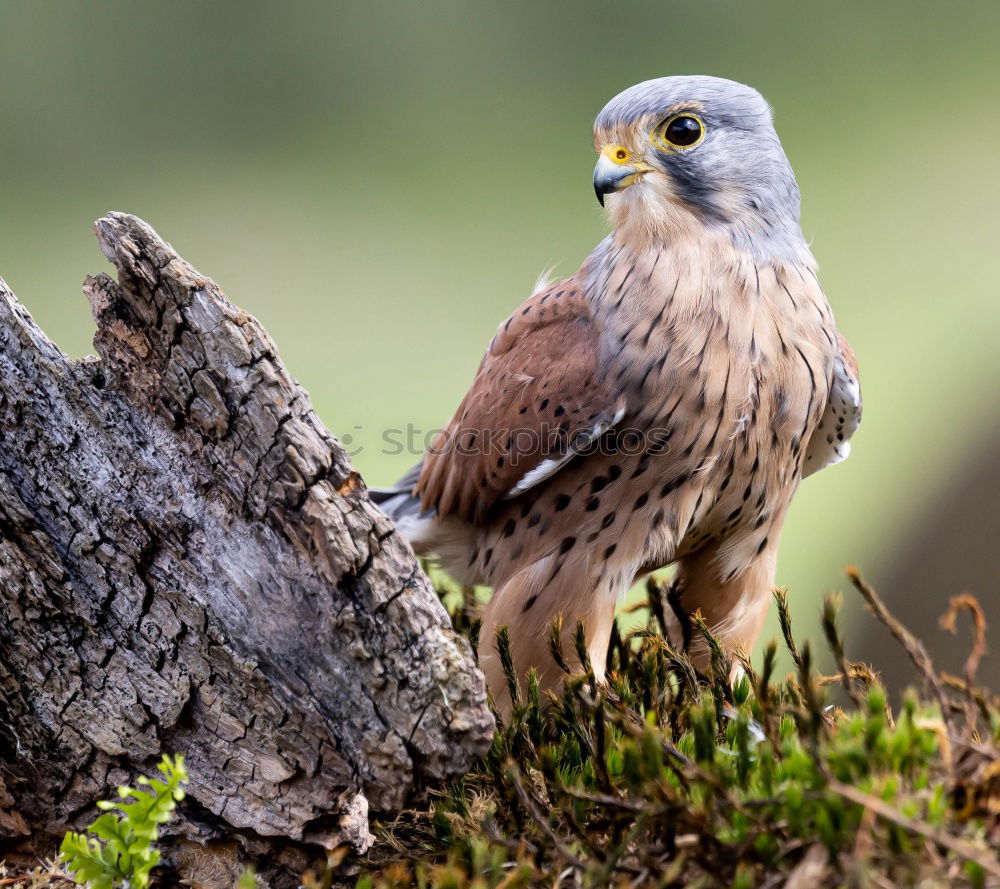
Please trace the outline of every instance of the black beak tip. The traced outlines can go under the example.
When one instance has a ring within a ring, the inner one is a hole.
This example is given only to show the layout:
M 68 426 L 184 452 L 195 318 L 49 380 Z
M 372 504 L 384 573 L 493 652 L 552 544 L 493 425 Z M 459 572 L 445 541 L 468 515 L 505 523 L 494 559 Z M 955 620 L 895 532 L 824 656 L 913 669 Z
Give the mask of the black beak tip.
M 602 208 L 605 206 L 605 193 L 599 185 L 595 181 L 594 187 L 596 196 L 599 203 Z

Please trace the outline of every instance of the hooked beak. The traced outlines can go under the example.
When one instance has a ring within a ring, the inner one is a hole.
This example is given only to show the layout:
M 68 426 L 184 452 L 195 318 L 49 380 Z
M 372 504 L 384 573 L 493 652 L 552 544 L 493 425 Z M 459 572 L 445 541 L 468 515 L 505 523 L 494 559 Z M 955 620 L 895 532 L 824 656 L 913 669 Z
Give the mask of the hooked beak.
M 607 145 L 602 150 L 594 172 L 593 182 L 596 196 L 602 207 L 606 204 L 604 200 L 606 194 L 619 191 L 639 180 L 642 174 L 651 171 L 651 167 L 633 159 L 624 147 L 617 145 Z

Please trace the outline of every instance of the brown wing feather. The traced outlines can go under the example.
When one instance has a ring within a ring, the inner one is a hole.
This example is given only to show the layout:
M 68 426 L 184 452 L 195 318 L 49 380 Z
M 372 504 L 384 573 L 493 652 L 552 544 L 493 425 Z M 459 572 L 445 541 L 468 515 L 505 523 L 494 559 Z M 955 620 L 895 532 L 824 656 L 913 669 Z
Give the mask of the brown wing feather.
M 551 286 L 529 299 L 499 328 L 481 364 L 473 384 L 446 429 L 437 436 L 427 454 L 415 490 L 424 510 L 435 509 L 441 517 L 454 513 L 473 521 L 483 518 L 497 501 L 511 494 L 533 470 L 572 451 L 573 445 L 612 425 L 621 412 L 601 371 L 598 344 L 599 332 L 573 277 Z
M 845 460 L 850 455 L 850 440 L 861 423 L 862 405 L 859 371 L 855 354 L 846 339 L 837 332 L 839 352 L 835 362 L 828 403 L 819 424 L 810 439 L 805 455 L 802 476 L 806 477 L 821 469 Z

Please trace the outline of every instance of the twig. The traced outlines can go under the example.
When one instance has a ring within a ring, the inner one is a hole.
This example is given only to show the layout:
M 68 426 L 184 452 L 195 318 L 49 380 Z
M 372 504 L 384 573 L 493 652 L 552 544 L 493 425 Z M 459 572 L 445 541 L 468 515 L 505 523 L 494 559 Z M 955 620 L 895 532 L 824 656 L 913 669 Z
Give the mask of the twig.
M 875 591 L 863 580 L 857 568 L 848 567 L 847 574 L 852 583 L 865 600 L 876 617 L 885 625 L 896 640 L 904 649 L 915 666 L 928 682 L 942 710 L 942 715 L 946 720 L 951 709 L 951 703 L 946 694 L 941 680 L 923 643 L 910 632 L 887 608 Z
M 585 870 L 585 864 L 569 850 L 565 844 L 552 829 L 543 815 L 536 801 L 523 785 L 516 765 L 510 763 L 505 771 L 508 779 L 513 787 L 519 800 L 555 848 L 562 858 L 578 870 Z
M 606 794 L 595 793 L 576 789 L 569 786 L 561 786 L 560 791 L 566 795 L 579 800 L 609 807 L 618 808 L 629 812 L 636 813 L 646 811 L 650 808 L 648 802 L 635 802 L 627 798 Z
M 50 879 L 66 881 L 71 883 L 75 882 L 74 878 L 69 874 L 62 872 L 48 872 L 44 873 L 30 873 L 8 878 L 0 879 L 0 886 L 6 886 L 21 882 L 26 882 L 41 879 Z
M 849 801 L 873 811 L 878 816 L 914 833 L 924 837 L 965 859 L 974 863 L 987 873 L 1000 878 L 1000 859 L 984 850 L 980 849 L 965 841 L 939 831 L 924 823 L 910 818 L 894 807 L 880 799 L 835 779 L 828 779 L 827 785 L 828 789 Z
M 610 882 L 610 878 L 619 866 L 619 862 L 630 846 L 645 828 L 648 815 L 641 812 L 636 818 L 632 827 L 627 834 L 608 855 L 600 870 L 594 879 L 594 886 L 607 885 L 606 881 Z
M 977 722 L 976 712 L 978 703 L 974 691 L 975 680 L 979 665 L 987 650 L 986 639 L 986 622 L 984 613 L 978 600 L 968 592 L 951 598 L 948 611 L 939 619 L 940 626 L 953 634 L 957 634 L 957 620 L 959 612 L 964 610 L 969 612 L 973 625 L 973 646 L 964 664 L 965 686 L 963 691 L 966 701 L 966 713 L 967 729 L 972 730 Z
M 939 619 L 940 626 L 954 634 L 957 632 L 957 619 L 959 612 L 964 610 L 969 612 L 973 623 L 973 647 L 964 665 L 964 673 L 969 686 L 973 687 L 980 662 L 987 652 L 986 637 L 986 624 L 985 615 L 980 604 L 976 598 L 967 592 L 957 596 L 951 597 L 948 611 Z

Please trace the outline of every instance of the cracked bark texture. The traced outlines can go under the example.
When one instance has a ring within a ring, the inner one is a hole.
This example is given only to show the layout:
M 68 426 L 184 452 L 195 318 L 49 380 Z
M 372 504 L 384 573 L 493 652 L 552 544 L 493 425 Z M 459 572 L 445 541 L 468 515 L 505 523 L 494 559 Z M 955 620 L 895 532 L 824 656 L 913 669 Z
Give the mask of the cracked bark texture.
M 119 275 L 88 277 L 84 288 L 96 317 L 98 358 L 71 361 L 48 340 L 0 280 L 0 851 L 28 833 L 50 838 L 93 817 L 93 802 L 153 766 L 163 752 L 184 753 L 192 780 L 168 859 L 196 861 L 203 843 L 231 857 L 264 856 L 269 870 L 292 879 L 312 848 L 347 842 L 363 849 L 367 840 L 366 810 L 399 810 L 429 783 L 462 774 L 489 743 L 492 727 L 482 678 L 408 547 L 371 500 L 342 447 L 317 419 L 306 394 L 288 374 L 266 332 L 136 217 L 113 212 L 96 223 L 97 240 Z

